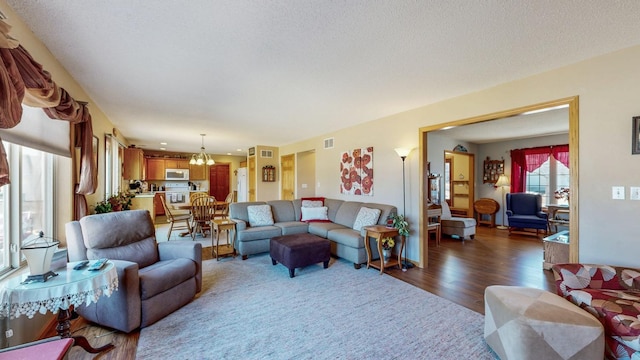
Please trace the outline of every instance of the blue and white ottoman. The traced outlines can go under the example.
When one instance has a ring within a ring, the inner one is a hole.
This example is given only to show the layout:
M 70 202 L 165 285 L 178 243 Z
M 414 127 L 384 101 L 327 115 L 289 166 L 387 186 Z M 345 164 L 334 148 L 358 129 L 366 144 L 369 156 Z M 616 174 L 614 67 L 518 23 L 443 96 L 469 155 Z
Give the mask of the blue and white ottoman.
M 484 337 L 487 343 L 502 360 L 513 359 L 524 360 L 528 359 L 535 360 L 543 359 L 602 360 L 604 356 L 604 331 L 600 322 L 589 313 L 561 297 L 544 290 L 532 288 L 509 286 L 488 286 L 485 291 L 485 322 Z

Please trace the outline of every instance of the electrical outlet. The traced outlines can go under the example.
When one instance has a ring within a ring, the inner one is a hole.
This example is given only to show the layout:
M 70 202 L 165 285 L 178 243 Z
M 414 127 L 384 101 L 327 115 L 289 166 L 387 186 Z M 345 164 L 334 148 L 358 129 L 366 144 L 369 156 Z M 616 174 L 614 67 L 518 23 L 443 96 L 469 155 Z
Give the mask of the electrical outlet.
M 625 198 L 625 190 L 624 186 L 613 186 L 612 189 L 612 199 L 624 200 Z
M 13 336 L 13 330 L 11 329 L 9 329 L 5 331 L 5 334 L 6 338 L 9 338 Z
M 630 200 L 640 200 L 640 187 L 630 187 Z

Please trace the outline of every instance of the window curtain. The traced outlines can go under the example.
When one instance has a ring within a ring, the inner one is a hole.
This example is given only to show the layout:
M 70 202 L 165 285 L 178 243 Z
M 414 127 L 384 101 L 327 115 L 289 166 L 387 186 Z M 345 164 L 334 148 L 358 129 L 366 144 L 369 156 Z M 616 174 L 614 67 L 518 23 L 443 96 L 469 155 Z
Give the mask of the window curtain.
M 5 129 L 12 128 L 20 122 L 22 115 L 22 102 L 29 106 L 42 108 L 51 119 L 65 120 L 74 124 L 76 131 L 72 143 L 79 145 L 81 149 L 81 173 L 77 188 L 77 194 L 84 195 L 94 193 L 97 187 L 97 169 L 92 160 L 93 156 L 92 140 L 93 136 L 90 114 L 85 104 L 77 102 L 62 88 L 52 81 L 51 75 L 38 63 L 31 56 L 18 42 L 9 35 L 10 26 L 0 19 L 0 53 L 2 61 L 0 65 L 0 127 Z M 4 146 L 0 139 L 0 187 L 9 183 L 9 169 Z
M 552 154 L 555 159 L 559 161 L 568 168 L 569 168 L 569 146 L 567 145 L 558 145 L 552 147 Z
M 523 192 L 526 188 L 526 172 L 532 172 L 541 167 L 544 162 L 548 160 L 550 156 L 552 156 L 569 168 L 569 149 L 568 145 L 557 145 L 555 146 L 550 146 L 511 150 L 511 186 L 512 192 Z

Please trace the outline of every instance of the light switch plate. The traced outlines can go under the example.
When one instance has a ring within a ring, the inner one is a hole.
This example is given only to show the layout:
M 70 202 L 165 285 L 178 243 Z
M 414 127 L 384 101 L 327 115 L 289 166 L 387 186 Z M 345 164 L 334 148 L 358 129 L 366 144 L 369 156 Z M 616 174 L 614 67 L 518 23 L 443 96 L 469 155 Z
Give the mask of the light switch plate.
M 625 198 L 625 190 L 624 186 L 613 186 L 612 189 L 612 199 L 624 200 Z
M 630 187 L 630 200 L 640 200 L 640 187 Z

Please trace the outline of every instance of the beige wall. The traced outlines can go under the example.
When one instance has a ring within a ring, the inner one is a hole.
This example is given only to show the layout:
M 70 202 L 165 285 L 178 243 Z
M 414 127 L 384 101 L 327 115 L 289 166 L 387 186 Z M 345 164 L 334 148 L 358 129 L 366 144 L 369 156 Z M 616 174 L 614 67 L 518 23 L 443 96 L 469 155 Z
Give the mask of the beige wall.
M 280 165 L 279 161 L 280 157 L 278 147 L 259 145 L 255 147 L 256 171 L 256 201 L 265 201 L 277 199 L 280 199 L 279 195 L 280 191 Z M 262 182 L 262 168 L 269 165 L 276 167 L 276 182 Z M 261 150 L 271 150 L 273 153 L 273 157 L 269 158 L 265 158 L 261 157 Z
M 315 197 L 315 184 L 316 174 L 315 170 L 316 166 L 315 155 L 315 151 L 305 151 L 307 152 L 298 153 L 296 160 L 296 194 L 295 198 L 310 197 Z
M 316 149 L 318 195 L 353 200 L 389 203 L 402 207 L 401 163 L 393 151 L 395 147 L 418 146 L 419 128 L 573 96 L 579 96 L 579 207 L 580 261 L 632 266 L 638 266 L 636 253 L 627 250 L 636 248 L 640 224 L 635 219 L 640 208 L 640 201 L 611 200 L 611 186 L 625 186 L 628 200 L 629 186 L 640 186 L 640 156 L 631 156 L 631 118 L 640 114 L 635 87 L 640 80 L 640 45 L 541 74 L 373 121 L 357 126 L 282 147 L 280 152 L 287 153 Z M 373 197 L 352 196 L 348 197 L 339 194 L 338 156 L 341 151 L 361 146 L 375 146 L 375 192 Z M 414 150 L 407 159 L 407 215 L 412 224 L 418 224 L 419 188 L 418 153 Z M 419 259 L 415 227 L 409 240 L 409 259 Z M 322 150 L 322 139 L 335 136 L 335 148 L 330 150 Z

